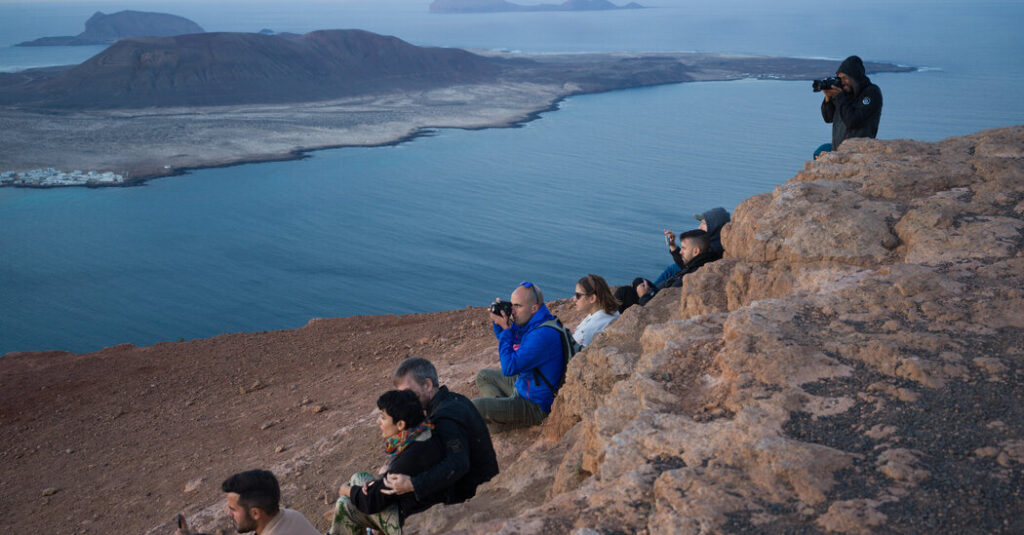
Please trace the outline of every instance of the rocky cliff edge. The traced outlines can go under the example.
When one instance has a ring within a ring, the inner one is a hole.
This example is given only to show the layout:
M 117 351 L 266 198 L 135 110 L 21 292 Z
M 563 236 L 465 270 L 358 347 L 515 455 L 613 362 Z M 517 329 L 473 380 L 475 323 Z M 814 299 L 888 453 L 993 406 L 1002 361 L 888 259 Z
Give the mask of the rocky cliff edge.
M 1024 171 L 1024 127 L 1011 127 L 938 142 L 851 140 L 772 191 L 743 201 L 722 234 L 727 257 L 686 278 L 683 289 L 660 294 L 646 309 L 632 308 L 571 363 L 568 378 L 538 441 L 484 491 L 487 508 L 474 504 L 434 511 L 425 532 L 496 533 L 637 533 L 662 534 L 733 533 L 1024 532 Z
M 741 203 L 723 234 L 727 257 L 686 277 L 684 288 L 663 292 L 645 308 L 630 309 L 573 360 L 551 416 L 540 428 L 496 431 L 494 438 L 503 472 L 464 505 L 434 508 L 409 520 L 406 533 L 595 534 L 798 533 L 1024 533 L 1024 125 L 934 142 L 851 140 L 774 190 Z M 337 488 L 351 473 L 379 465 L 384 455 L 374 420 L 374 399 L 390 386 L 389 373 L 406 354 L 422 355 L 436 362 L 444 384 L 473 398 L 475 370 L 496 365 L 495 343 L 482 308 L 432 314 L 316 319 L 303 328 L 140 347 L 121 345 L 83 356 L 60 353 L 9 354 L 0 361 L 0 507 L 10 533 L 173 533 L 174 514 L 182 512 L 193 526 L 211 533 L 233 532 L 223 513 L 219 482 L 231 473 L 255 467 L 271 468 L 282 480 L 283 500 L 326 531 Z M 554 311 L 571 325 L 581 318 L 564 303 L 552 303 Z

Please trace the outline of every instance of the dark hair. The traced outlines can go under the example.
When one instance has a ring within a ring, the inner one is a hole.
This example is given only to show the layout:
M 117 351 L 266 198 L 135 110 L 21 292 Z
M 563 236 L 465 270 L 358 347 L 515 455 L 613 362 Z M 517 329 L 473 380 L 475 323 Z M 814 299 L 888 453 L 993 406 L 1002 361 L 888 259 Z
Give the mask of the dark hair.
M 702 254 L 710 248 L 710 241 L 707 232 L 697 229 L 684 232 L 685 233 L 680 234 L 679 238 L 681 242 L 685 239 L 690 240 L 692 244 L 699 248 Z
M 419 385 L 424 385 L 428 379 L 432 381 L 435 389 L 439 386 L 439 382 L 436 369 L 430 361 L 424 358 L 418 357 L 410 357 L 401 362 L 393 374 L 393 379 L 398 380 L 408 375 Z
M 253 507 L 259 508 L 271 516 L 275 515 L 279 512 L 280 490 L 278 481 L 272 472 L 264 470 L 255 469 L 235 474 L 226 479 L 222 484 L 222 491 L 226 493 L 235 493 L 240 495 L 239 502 L 246 510 Z
M 377 407 L 389 415 L 396 424 L 399 421 L 405 421 L 405 429 L 410 429 L 419 425 L 424 419 L 424 412 L 416 394 L 409 390 L 392 390 L 386 392 L 379 397 L 377 401 Z
M 597 295 L 597 302 L 606 313 L 611 314 L 617 311 L 620 303 L 614 296 L 604 278 L 599 275 L 594 274 L 590 274 L 579 279 L 577 283 L 584 291 L 588 295 Z

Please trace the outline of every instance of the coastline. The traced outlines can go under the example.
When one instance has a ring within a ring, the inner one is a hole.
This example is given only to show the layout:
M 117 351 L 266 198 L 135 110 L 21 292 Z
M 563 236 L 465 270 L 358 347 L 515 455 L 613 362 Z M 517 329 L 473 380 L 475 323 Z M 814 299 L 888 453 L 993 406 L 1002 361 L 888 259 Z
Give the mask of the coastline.
M 495 128 L 517 128 L 537 119 L 544 113 L 557 110 L 561 101 L 574 94 L 559 94 L 545 89 L 540 90 L 544 101 L 516 110 L 480 107 L 438 118 L 436 122 L 412 121 L 406 125 L 396 125 L 385 133 L 377 132 L 370 136 L 366 131 L 383 122 L 373 120 L 360 124 L 361 130 L 341 134 L 341 139 L 318 143 L 311 138 L 308 144 L 275 150 L 277 146 L 273 145 L 265 150 L 243 155 L 226 153 L 211 157 L 199 154 L 167 169 L 163 163 L 154 156 L 136 160 L 119 169 L 125 176 L 124 182 L 119 184 L 97 184 L 85 186 L 94 188 L 139 186 L 150 180 L 184 175 L 194 170 L 227 167 L 256 163 L 299 160 L 310 157 L 311 152 L 352 147 L 380 147 L 397 145 L 430 135 L 441 129 L 481 130 Z M 294 108 L 338 107 L 337 115 L 356 111 L 364 103 L 347 100 L 297 104 Z M 232 107 L 197 110 L 196 114 L 206 115 L 215 114 L 233 115 L 237 119 L 241 113 L 266 113 L 281 106 L 251 107 L 249 111 L 239 112 Z M 0 115 L 0 126 L 6 121 L 19 123 L 27 129 L 27 123 L 46 118 L 29 112 L 19 116 L 12 114 Z M 79 158 L 52 165 L 84 167 L 91 168 Z M 46 189 L 67 186 L 12 185 L 7 187 Z M 155 120 L 143 128 L 159 128 L 172 126 Z M 192 110 L 181 110 L 181 116 L 175 110 L 170 114 L 179 116 L 173 122 L 181 121 Z M 379 99 L 410 98 L 408 94 L 378 96 Z M 474 117 L 484 116 L 482 120 L 463 120 L 466 115 Z M 141 116 L 152 110 L 132 110 Z M 429 95 L 419 95 L 411 98 L 431 98 Z M 446 88 L 446 91 L 459 90 L 459 88 Z M 475 88 L 466 88 L 469 93 Z
M 521 54 L 488 52 L 492 56 L 530 60 L 511 68 L 492 82 L 457 85 L 417 91 L 400 91 L 325 101 L 280 104 L 102 110 L 58 110 L 0 107 L 0 160 L 6 163 L 0 172 L 39 168 L 85 169 L 124 175 L 123 187 L 140 185 L 152 179 L 184 175 L 193 170 L 305 158 L 313 151 L 350 147 L 371 147 L 397 145 L 445 128 L 472 130 L 518 127 L 559 108 L 560 101 L 571 96 L 694 81 L 726 81 L 746 79 L 807 80 L 834 67 L 833 61 L 698 53 Z M 909 72 L 915 68 L 871 63 L 872 71 Z
M 152 179 L 186 175 L 192 171 L 204 169 L 232 167 L 245 164 L 302 160 L 311 157 L 311 153 L 324 150 L 360 147 L 365 148 L 395 146 L 424 137 L 430 137 L 440 130 L 452 128 L 472 131 L 496 128 L 519 128 L 532 121 L 539 119 L 542 114 L 558 110 L 562 101 L 570 96 L 566 95 L 557 99 L 546 107 L 526 114 L 525 118 L 521 119 L 478 126 L 460 127 L 454 127 L 427 125 L 417 127 L 415 131 L 388 141 L 370 144 L 357 144 L 351 143 L 335 145 L 305 147 L 297 149 L 286 154 L 278 155 L 269 154 L 266 158 L 256 158 L 244 161 L 230 162 L 199 167 L 186 167 L 175 169 L 167 174 L 159 174 L 136 177 L 131 183 L 123 184 L 116 186 L 139 186 Z M 115 185 L 101 185 L 93 187 L 115 187 Z
M 1024 125 L 935 141 L 857 139 L 805 167 L 785 182 L 740 204 L 722 235 L 727 256 L 685 277 L 683 288 L 663 290 L 647 306 L 630 308 L 569 363 L 566 380 L 544 424 L 526 429 L 494 428 L 492 435 L 503 472 L 464 504 L 433 508 L 409 519 L 408 534 L 567 531 L 565 527 L 666 533 L 686 522 L 701 522 L 717 532 L 791 533 L 796 528 L 854 533 L 874 529 L 953 532 L 972 524 L 993 533 L 1018 532 L 1024 445 L 1023 291 Z M 379 465 L 382 453 L 374 427 L 374 399 L 390 385 L 390 371 L 411 354 L 433 361 L 443 384 L 459 394 L 475 397 L 474 375 L 497 361 L 495 340 L 482 306 L 433 313 L 317 318 L 296 329 L 229 333 L 207 338 L 142 346 L 119 344 L 91 353 L 19 352 L 0 358 L 0 433 L 9 438 L 0 450 L 6 466 L 0 494 L 15 532 L 137 533 L 169 535 L 176 513 L 207 533 L 230 529 L 218 483 L 230 474 L 259 465 L 279 475 L 285 505 L 306 515 L 322 531 L 328 527 L 337 488 L 353 472 Z M 566 299 L 547 304 L 571 329 L 583 316 Z M 985 488 L 962 506 L 964 489 Z

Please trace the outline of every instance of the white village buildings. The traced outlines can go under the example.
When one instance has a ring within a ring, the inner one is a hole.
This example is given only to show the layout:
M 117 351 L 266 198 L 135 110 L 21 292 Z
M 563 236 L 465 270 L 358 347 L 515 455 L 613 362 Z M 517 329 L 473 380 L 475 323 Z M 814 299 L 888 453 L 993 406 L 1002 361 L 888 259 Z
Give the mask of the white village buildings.
M 119 185 L 124 183 L 124 176 L 110 172 L 98 173 L 94 171 L 84 172 L 80 170 L 74 170 L 69 173 L 52 168 L 38 169 L 21 172 L 11 171 L 0 173 L 0 186 L 21 186 L 42 187 L 75 186 Z

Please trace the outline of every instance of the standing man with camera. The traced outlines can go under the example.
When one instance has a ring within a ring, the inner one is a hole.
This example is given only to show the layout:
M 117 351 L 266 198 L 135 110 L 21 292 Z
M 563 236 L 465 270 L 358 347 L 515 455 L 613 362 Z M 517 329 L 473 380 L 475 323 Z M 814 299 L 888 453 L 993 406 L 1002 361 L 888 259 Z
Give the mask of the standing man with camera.
M 555 393 L 549 385 L 559 385 L 565 370 L 562 339 L 559 330 L 544 327 L 543 323 L 556 319 L 545 306 L 540 288 L 529 282 L 522 282 L 511 294 L 510 303 L 497 301 L 491 306 L 490 317 L 495 335 L 499 342 L 500 369 L 483 369 L 476 375 L 476 384 L 483 397 L 474 399 L 473 403 L 486 421 L 500 424 L 529 426 L 540 424 L 550 411 Z
M 821 106 L 821 111 L 824 122 L 832 124 L 832 146 L 829 150 L 836 150 L 845 139 L 860 137 L 876 138 L 882 107 L 882 95 L 878 86 L 874 85 L 866 75 L 862 60 L 857 56 L 850 56 L 843 61 L 837 70 L 838 87 L 834 78 L 814 82 L 814 88 L 823 92 L 825 96 Z

